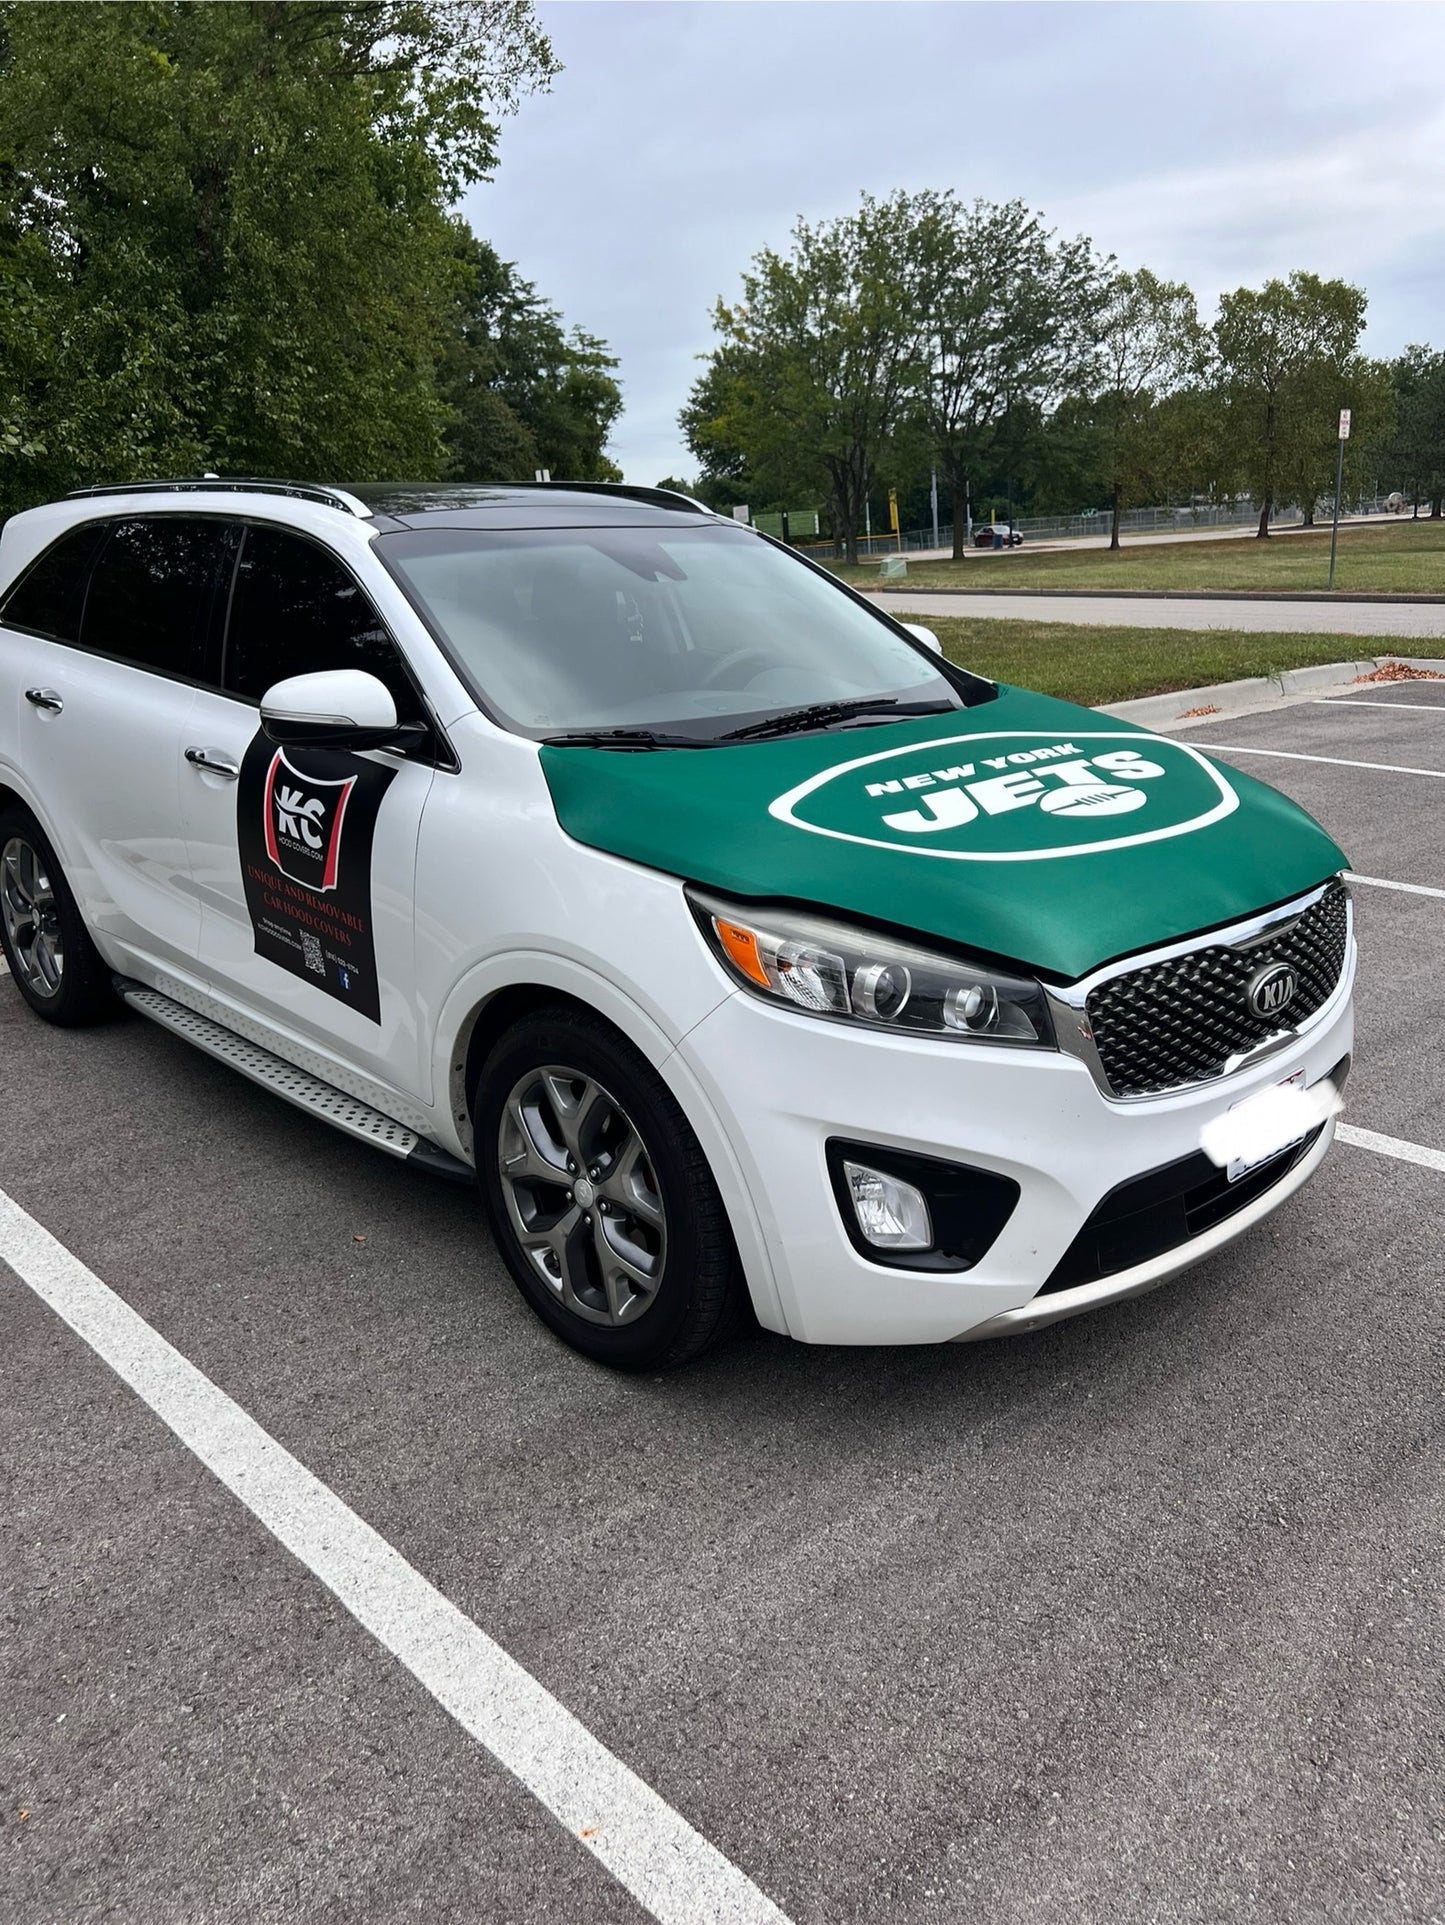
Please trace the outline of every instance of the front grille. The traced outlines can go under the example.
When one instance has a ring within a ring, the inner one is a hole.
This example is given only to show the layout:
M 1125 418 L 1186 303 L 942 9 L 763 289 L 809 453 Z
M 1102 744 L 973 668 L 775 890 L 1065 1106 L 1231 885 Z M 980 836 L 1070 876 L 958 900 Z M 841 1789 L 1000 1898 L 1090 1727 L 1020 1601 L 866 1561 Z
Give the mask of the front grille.
M 1111 978 L 1092 991 L 1087 1000 L 1088 1019 L 1110 1089 L 1117 1096 L 1149 1095 L 1204 1081 L 1222 1074 L 1230 1058 L 1259 1044 L 1283 1026 L 1293 1028 L 1320 1009 L 1338 985 L 1345 964 L 1348 935 L 1348 893 L 1343 882 L 1335 880 L 1319 900 L 1281 934 L 1239 949 L 1218 942 Z M 1300 981 L 1294 998 L 1279 1018 L 1256 1016 L 1247 1001 L 1247 986 L 1262 966 L 1275 962 L 1291 964 Z

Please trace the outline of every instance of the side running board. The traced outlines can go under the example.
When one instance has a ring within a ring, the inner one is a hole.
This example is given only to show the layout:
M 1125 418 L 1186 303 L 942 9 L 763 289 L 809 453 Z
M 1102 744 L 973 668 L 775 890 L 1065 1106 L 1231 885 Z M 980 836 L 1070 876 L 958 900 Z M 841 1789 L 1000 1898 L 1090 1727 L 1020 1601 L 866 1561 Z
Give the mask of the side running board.
M 444 1180 L 469 1184 L 475 1179 L 471 1167 L 427 1138 L 305 1070 L 295 1066 L 217 1022 L 152 989 L 121 976 L 114 977 L 115 988 L 127 1006 L 175 1034 L 301 1110 L 352 1137 Z

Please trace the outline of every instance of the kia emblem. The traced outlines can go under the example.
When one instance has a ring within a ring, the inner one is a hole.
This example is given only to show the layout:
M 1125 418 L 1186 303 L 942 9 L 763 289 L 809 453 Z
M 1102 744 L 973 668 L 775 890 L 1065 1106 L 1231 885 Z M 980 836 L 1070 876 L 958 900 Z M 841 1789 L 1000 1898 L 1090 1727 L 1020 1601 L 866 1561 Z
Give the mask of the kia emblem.
M 1280 1015 L 1295 998 L 1299 985 L 1298 973 L 1291 965 L 1277 962 L 1269 964 L 1258 970 L 1247 985 L 1246 998 L 1252 1012 L 1263 1019 Z

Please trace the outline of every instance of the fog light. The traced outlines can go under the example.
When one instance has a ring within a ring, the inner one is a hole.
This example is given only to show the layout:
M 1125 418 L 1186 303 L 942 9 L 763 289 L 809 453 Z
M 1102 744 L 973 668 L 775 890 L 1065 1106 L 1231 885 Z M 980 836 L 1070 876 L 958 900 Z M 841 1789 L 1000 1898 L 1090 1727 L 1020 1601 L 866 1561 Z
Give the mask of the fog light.
M 927 1202 L 918 1189 L 896 1177 L 847 1160 L 842 1164 L 846 1185 L 860 1231 L 869 1244 L 888 1249 L 928 1250 L 933 1246 L 933 1230 Z

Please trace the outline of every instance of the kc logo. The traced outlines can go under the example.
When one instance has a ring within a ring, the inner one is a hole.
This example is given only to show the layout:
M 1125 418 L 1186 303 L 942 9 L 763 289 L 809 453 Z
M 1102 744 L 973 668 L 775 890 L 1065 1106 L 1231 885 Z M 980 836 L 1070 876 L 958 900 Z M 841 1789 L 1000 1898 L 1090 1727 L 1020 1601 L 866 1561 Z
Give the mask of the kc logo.
M 312 849 L 320 849 L 323 838 L 314 824 L 325 815 L 325 802 L 319 797 L 307 798 L 301 791 L 282 785 L 275 798 L 278 834 L 302 841 Z
M 358 779 L 355 775 L 330 781 L 300 772 L 287 763 L 283 751 L 278 750 L 269 765 L 263 791 L 265 847 L 269 859 L 284 876 L 322 894 L 337 886 L 343 826 L 348 802 Z

